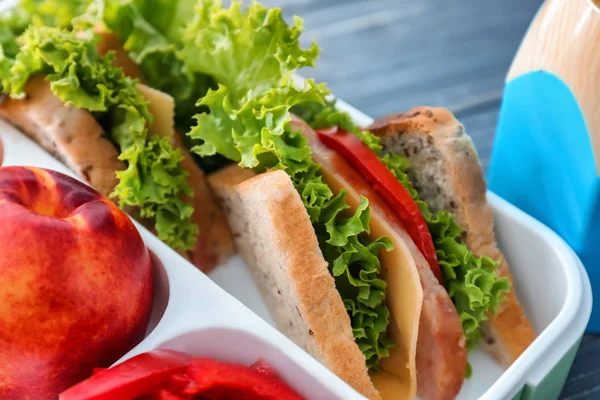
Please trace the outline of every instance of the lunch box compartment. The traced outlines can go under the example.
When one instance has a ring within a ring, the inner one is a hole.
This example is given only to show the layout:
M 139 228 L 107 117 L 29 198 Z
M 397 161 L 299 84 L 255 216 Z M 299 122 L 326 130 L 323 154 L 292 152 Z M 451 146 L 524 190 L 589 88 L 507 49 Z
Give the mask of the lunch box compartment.
M 527 221 L 528 216 L 518 211 L 497 196 L 490 194 L 487 198 L 494 206 L 496 224 L 495 228 L 497 240 L 500 248 L 504 253 L 514 279 L 513 287 L 527 314 L 538 336 L 552 323 L 566 305 L 570 285 L 564 285 L 570 279 L 580 279 L 569 275 L 567 271 L 560 267 L 562 262 L 561 258 L 570 257 L 570 253 L 563 254 L 560 250 L 564 243 L 560 247 L 553 241 L 544 241 L 536 240 L 539 235 L 539 230 L 546 229 L 543 225 L 537 226 L 538 230 L 533 230 L 531 224 L 537 224 L 535 220 Z M 528 245 L 515 246 L 515 238 Z M 551 296 L 539 296 L 543 292 L 551 293 Z M 522 218 L 514 218 L 513 215 L 518 215 Z M 515 269 L 516 265 L 524 267 Z
M 240 329 L 222 328 L 211 328 L 190 332 L 173 338 L 157 346 L 161 349 L 178 350 L 199 357 L 207 357 L 246 365 L 250 365 L 260 359 L 265 361 L 276 370 L 281 378 L 305 398 L 312 399 L 333 400 L 339 398 L 324 383 L 315 381 L 302 367 L 292 360 L 282 351 L 256 335 Z

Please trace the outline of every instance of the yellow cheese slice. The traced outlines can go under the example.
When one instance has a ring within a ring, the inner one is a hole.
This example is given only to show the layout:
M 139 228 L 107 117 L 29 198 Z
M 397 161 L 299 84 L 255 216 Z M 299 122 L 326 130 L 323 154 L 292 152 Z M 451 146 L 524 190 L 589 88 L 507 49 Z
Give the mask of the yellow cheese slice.
M 174 112 L 175 106 L 173 98 L 167 94 L 150 87 L 142 84 L 137 84 L 137 92 L 144 97 L 148 103 L 148 107 L 149 111 L 153 117 L 153 121 L 149 127 L 149 133 L 152 135 L 159 135 L 165 137 L 172 137 L 174 133 Z
M 389 209 L 374 194 L 361 177 L 336 155 L 318 146 L 313 153 L 313 159 L 322 166 L 322 170 L 327 183 L 335 193 L 344 188 L 347 192 L 346 200 L 353 211 L 359 206 L 361 194 L 370 199 L 371 210 L 370 235 L 373 239 L 386 236 L 392 240 L 395 249 L 390 252 L 382 251 L 379 256 L 382 263 L 382 277 L 387 283 L 387 304 L 390 310 L 391 317 L 388 333 L 396 346 L 390 350 L 390 357 L 381 360 L 382 371 L 370 375 L 383 400 L 412 399 L 416 396 L 416 355 L 419 323 L 423 298 L 423 293 L 415 262 L 405 241 L 408 235 L 403 237 L 401 233 L 406 231 L 396 226 L 396 216 L 388 215 Z M 314 151 L 317 144 L 309 139 Z
M 414 392 L 411 396 L 411 383 L 397 377 L 383 370 L 372 372 L 369 374 L 373 383 L 383 400 L 396 399 L 400 400 L 403 399 L 410 399 L 414 398 Z

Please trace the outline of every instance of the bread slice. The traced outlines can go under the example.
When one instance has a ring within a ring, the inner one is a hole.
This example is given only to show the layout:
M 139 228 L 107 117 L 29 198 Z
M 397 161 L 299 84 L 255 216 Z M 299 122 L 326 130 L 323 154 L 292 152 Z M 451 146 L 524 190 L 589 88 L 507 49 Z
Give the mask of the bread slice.
M 188 172 L 186 179 L 194 194 L 192 198 L 185 196 L 184 199 L 195 207 L 192 219 L 199 227 L 199 233 L 194 248 L 187 252 L 187 258 L 203 272 L 208 273 L 225 261 L 236 252 L 233 237 L 225 216 L 211 190 L 204 172 L 196 163 L 191 154 L 184 145 L 180 134 L 174 131 L 173 139 L 174 148 L 180 149 L 184 158 L 181 163 L 181 167 Z
M 365 359 L 354 340 L 349 318 L 320 249 L 307 212 L 288 175 L 282 171 L 274 171 L 255 176 L 250 171 L 231 166 L 210 176 L 209 180 L 229 220 L 239 251 L 249 266 L 275 321 L 282 332 L 363 395 L 371 399 L 380 398 L 369 378 Z
M 385 152 L 404 155 L 411 161 L 411 167 L 409 173 L 412 183 L 422 199 L 431 207 L 432 211 L 447 210 L 455 215 L 457 221 L 465 231 L 465 241 L 471 251 L 478 256 L 487 256 L 501 261 L 498 271 L 499 275 L 512 279 L 508 265 L 503 255 L 498 248 L 495 237 L 493 215 L 486 198 L 486 185 L 477 154 L 471 139 L 465 132 L 464 128 L 448 110 L 441 108 L 417 107 L 404 114 L 391 115 L 378 120 L 368 129 L 380 137 Z M 500 307 L 499 313 L 483 326 L 484 337 L 483 346 L 502 364 L 509 367 L 531 343 L 535 337 L 535 333 L 513 289 Z
M 41 74 L 30 78 L 24 90 L 27 94 L 24 99 L 12 99 L 4 94 L 0 94 L 0 118 L 4 119 L 21 130 L 38 143 L 47 151 L 65 164 L 103 195 L 107 196 L 111 193 L 118 182 L 115 172 L 125 169 L 125 164 L 117 158 L 119 154 L 116 148 L 104 134 L 103 129 L 89 112 L 77 108 L 71 105 L 66 105 L 52 93 L 49 84 Z

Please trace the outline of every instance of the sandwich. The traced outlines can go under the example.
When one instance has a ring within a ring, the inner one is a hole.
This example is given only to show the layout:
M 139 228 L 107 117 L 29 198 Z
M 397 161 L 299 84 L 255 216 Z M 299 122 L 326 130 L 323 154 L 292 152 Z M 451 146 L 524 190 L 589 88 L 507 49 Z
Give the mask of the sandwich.
M 312 104 L 296 108 L 318 133 L 319 141 L 311 132 L 312 148 L 329 147 L 330 157 L 342 157 L 368 181 L 376 187 L 376 192 L 388 199 L 387 204 L 393 207 L 395 203 L 389 200 L 389 191 L 382 188 L 377 166 L 369 165 L 361 158 L 367 159 L 374 154 L 402 185 L 425 219 L 434 246 L 436 258 L 441 269 L 444 285 L 457 307 L 470 348 L 479 343 L 503 366 L 509 367 L 534 339 L 535 334 L 512 287 L 513 281 L 506 259 L 499 249 L 495 238 L 493 213 L 486 200 L 486 184 L 475 147 L 462 124 L 445 108 L 417 107 L 405 113 L 392 114 L 378 119 L 364 130 L 357 129 L 347 114 L 337 111 L 331 101 L 323 105 Z M 493 318 L 479 317 L 471 304 L 465 312 L 459 304 L 465 304 L 459 293 L 469 293 L 470 282 L 485 278 L 483 271 L 494 271 L 501 279 L 496 282 L 499 286 L 502 281 L 510 285 L 500 289 L 504 293 L 500 303 L 489 304 L 496 311 Z M 357 151 L 347 144 L 357 141 L 345 139 L 352 131 L 373 154 L 359 156 Z M 435 262 L 428 261 L 435 271 Z M 471 322 L 478 322 L 472 327 Z
M 462 241 L 473 255 L 490 259 L 497 263 L 496 274 L 512 284 L 513 280 L 507 261 L 497 245 L 494 230 L 494 217 L 486 199 L 486 185 L 475 147 L 461 124 L 446 109 L 419 107 L 404 114 L 391 115 L 378 120 L 367 129 L 380 138 L 381 154 L 401 154 L 412 167 L 405 169 L 410 181 L 416 191 L 417 197 L 429 208 L 429 212 L 438 214 L 446 212 L 454 218 L 457 226 L 462 230 Z M 535 333 L 523 310 L 514 290 L 507 290 L 503 301 L 499 304 L 494 317 L 484 321 L 480 332 L 475 331 L 474 343 L 479 343 L 503 366 L 509 367 L 533 341 Z M 435 247 L 440 263 L 452 264 L 447 255 L 438 251 L 444 246 L 440 243 Z M 437 242 L 444 239 L 432 232 Z M 428 225 L 432 219 L 428 216 Z
M 66 27 L 72 21 L 63 17 L 74 3 L 66 2 L 55 10 L 58 16 L 50 20 L 52 9 L 33 2 L 23 2 L 23 6 L 2 15 L 0 41 L 0 117 L 21 130 L 104 195 L 110 196 L 123 208 L 156 233 L 158 237 L 206 273 L 234 253 L 232 237 L 225 219 L 208 186 L 204 172 L 197 164 L 174 126 L 174 102 L 173 98 L 126 75 L 119 63 L 123 58 L 105 51 L 93 31 L 81 31 Z
M 91 101 L 81 102 L 74 96 L 61 98 L 63 85 L 76 81 L 71 74 L 81 60 L 102 61 L 103 68 L 129 83 L 126 92 L 140 93 L 135 78 L 151 87 L 146 91 L 165 91 L 175 103 L 170 143 L 179 143 L 178 151 L 211 172 L 208 181 L 229 223 L 238 250 L 247 263 L 280 330 L 369 399 L 410 399 L 418 395 L 431 400 L 455 399 L 466 377 L 478 375 L 468 365 L 468 350 L 483 345 L 504 365 L 510 365 L 533 340 L 535 335 L 516 296 L 508 267 L 496 244 L 493 231 L 493 218 L 485 197 L 485 184 L 476 152 L 464 129 L 447 110 L 424 107 L 378 120 L 370 127 L 357 127 L 348 115 L 337 110 L 326 86 L 311 79 L 299 82 L 293 78 L 298 68 L 314 66 L 319 50 L 314 42 L 309 48 L 300 47 L 301 19 L 288 26 L 279 10 L 254 3 L 245 9 L 236 1 L 227 9 L 218 0 L 200 0 L 191 12 L 186 1 L 105 0 L 92 2 L 84 11 L 71 7 L 61 13 L 71 26 L 56 32 L 47 27 L 53 12 L 31 17 L 32 26 L 9 46 L 4 45 L 0 66 L 5 102 L 21 101 L 33 74 L 22 74 L 37 66 L 55 96 L 96 120 L 102 130 L 94 136 L 115 145 L 115 156 L 122 157 L 121 132 L 151 125 L 149 120 L 124 119 L 120 107 L 111 104 L 117 111 L 90 109 Z M 80 47 L 69 44 L 66 53 L 47 39 L 59 33 L 85 42 L 85 57 L 74 56 Z M 47 29 L 33 41 L 29 31 Z M 113 91 L 104 99 L 123 99 Z M 138 102 L 128 99 L 126 104 L 138 110 Z M 160 182 L 177 182 L 177 176 L 169 176 Z M 53 125 L 58 132 L 68 131 L 58 124 Z M 95 70 L 91 65 L 81 73 Z M 47 61 L 37 61 L 47 53 Z
M 344 292 L 335 290 L 347 286 L 329 255 L 328 245 L 319 247 L 319 235 L 289 177 L 282 170 L 255 175 L 252 171 L 233 166 L 210 176 L 209 180 L 226 212 L 240 252 L 249 265 L 277 324 L 282 331 L 368 398 L 398 399 L 413 398 L 416 390 L 424 399 L 452 399 L 456 397 L 466 376 L 472 375 L 467 363 L 467 351 L 480 344 L 507 368 L 534 339 L 535 334 L 510 285 L 512 281 L 507 265 L 495 243 L 492 213 L 485 199 L 485 186 L 475 150 L 462 125 L 446 109 L 419 107 L 404 114 L 379 120 L 371 127 L 381 138 L 370 133 L 354 135 L 337 127 L 316 132 L 304 121 L 292 115 L 290 126 L 305 136 L 310 147 L 312 160 L 319 164 L 324 180 L 335 194 L 346 192 L 345 200 L 352 210 L 360 210 L 361 199 L 368 199 L 370 207 L 369 237 L 387 236 L 393 244 L 393 250 L 376 252 L 381 264 L 379 278 L 386 282 L 386 303 L 389 311 L 388 338 L 394 344 L 376 365 L 364 366 L 364 360 L 352 345 L 352 332 L 361 350 L 360 334 L 356 335 L 353 309 Z M 378 185 L 343 155 L 327 146 L 332 140 L 318 137 L 351 136 L 354 154 L 360 159 L 367 150 L 384 162 L 378 165 L 369 164 L 374 170 L 387 163 L 391 176 L 408 186 L 414 181 L 418 192 L 410 185 L 405 191 L 418 199 L 421 193 L 436 209 L 419 200 L 414 203 L 426 219 L 439 265 L 436 272 L 407 227 L 409 223 L 384 196 L 391 185 L 378 190 Z M 404 152 L 405 147 L 413 153 L 415 144 L 401 135 L 415 135 L 423 143 L 453 155 L 424 166 Z M 431 176 L 423 182 L 411 177 L 421 168 L 440 177 L 462 162 L 471 162 L 440 189 L 429 187 Z M 469 204 L 448 212 L 439 198 L 468 200 Z M 344 305 L 351 318 L 343 315 Z M 468 226 L 469 231 L 460 230 L 459 226 Z M 473 305 L 483 296 L 483 304 Z M 328 269 L 335 278 L 324 275 Z

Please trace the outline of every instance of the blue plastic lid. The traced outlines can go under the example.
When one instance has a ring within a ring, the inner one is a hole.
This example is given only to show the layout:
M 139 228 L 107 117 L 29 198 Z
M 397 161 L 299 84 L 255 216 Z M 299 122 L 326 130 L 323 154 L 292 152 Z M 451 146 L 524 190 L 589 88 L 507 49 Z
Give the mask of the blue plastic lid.
M 556 75 L 543 71 L 533 71 L 507 82 L 499 119 L 488 179 L 489 188 L 499 195 L 555 230 L 580 256 L 589 274 L 593 289 L 597 288 L 600 294 L 600 179 L 598 175 L 590 138 L 584 117 L 576 99 L 568 86 Z M 600 304 L 594 308 L 588 330 L 596 332 L 600 331 Z

